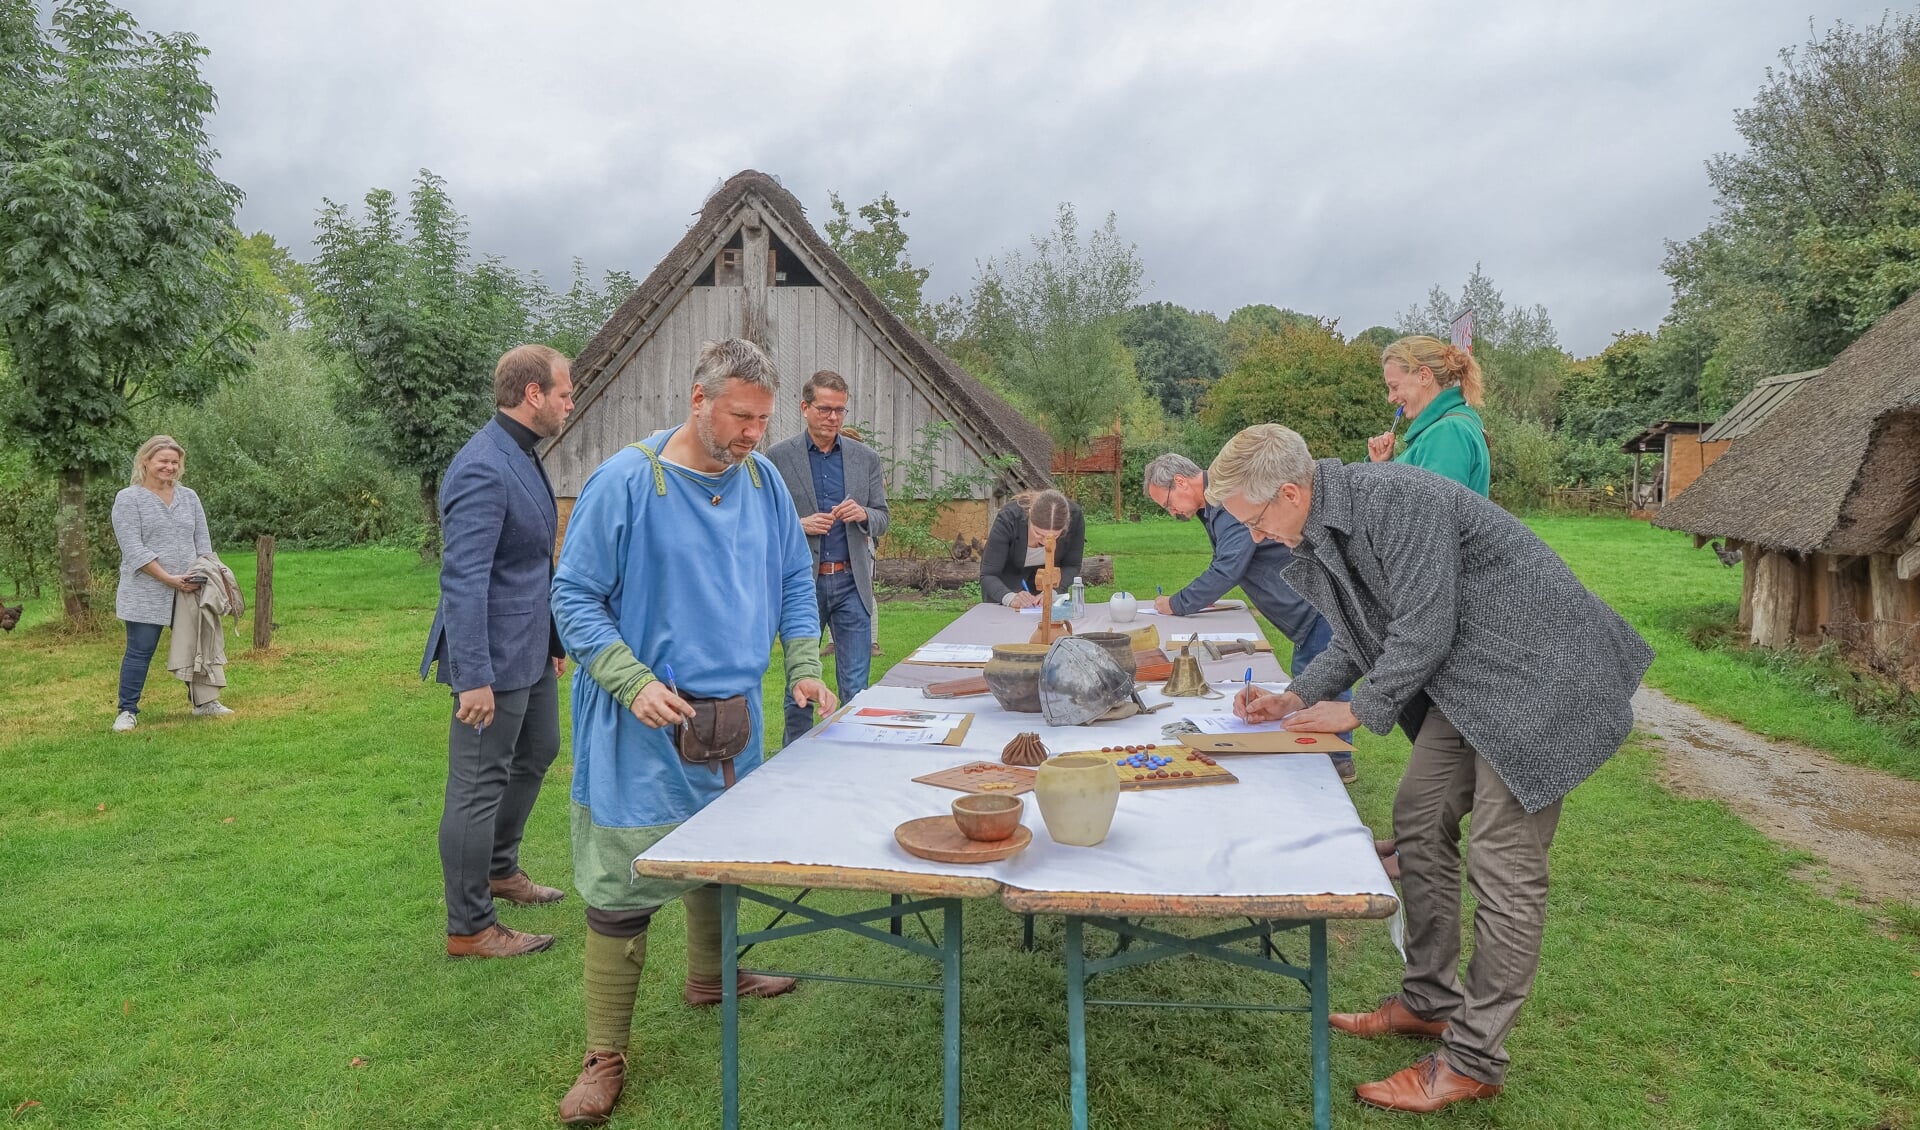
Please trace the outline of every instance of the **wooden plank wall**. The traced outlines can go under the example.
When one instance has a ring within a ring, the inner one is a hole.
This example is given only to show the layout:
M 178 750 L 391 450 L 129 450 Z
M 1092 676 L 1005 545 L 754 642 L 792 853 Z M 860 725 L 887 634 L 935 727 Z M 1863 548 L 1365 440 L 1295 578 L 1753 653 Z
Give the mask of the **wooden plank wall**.
M 744 318 L 745 287 L 695 287 L 620 372 L 607 376 L 611 382 L 545 457 L 557 496 L 575 497 L 594 468 L 622 446 L 684 421 L 695 361 L 702 343 L 740 332 Z M 916 431 L 940 415 L 825 287 L 776 287 L 768 292 L 768 336 L 783 383 L 764 447 L 803 430 L 798 404 L 801 387 L 815 371 L 830 368 L 849 382 L 849 422 L 873 426 L 882 441 L 904 449 Z M 956 435 L 950 435 L 941 446 L 939 464 L 946 471 L 974 470 L 982 463 Z

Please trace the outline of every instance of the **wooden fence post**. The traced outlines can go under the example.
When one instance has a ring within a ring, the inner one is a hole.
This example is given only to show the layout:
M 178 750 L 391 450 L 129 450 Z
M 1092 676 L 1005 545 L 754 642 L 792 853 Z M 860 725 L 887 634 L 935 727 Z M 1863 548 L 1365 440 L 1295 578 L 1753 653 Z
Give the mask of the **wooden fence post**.
M 270 647 L 273 624 L 272 619 L 273 593 L 273 567 L 275 540 L 272 535 L 261 535 L 257 540 L 257 551 L 253 638 L 253 649 L 265 650 Z

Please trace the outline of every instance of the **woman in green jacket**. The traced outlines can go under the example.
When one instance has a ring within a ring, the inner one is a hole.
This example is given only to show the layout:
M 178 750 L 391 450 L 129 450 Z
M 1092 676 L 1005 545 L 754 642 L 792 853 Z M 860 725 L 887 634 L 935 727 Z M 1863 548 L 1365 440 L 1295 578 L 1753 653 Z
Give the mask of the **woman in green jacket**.
M 1420 335 L 1401 338 L 1384 350 L 1382 361 L 1389 402 L 1400 406 L 1409 422 L 1404 450 L 1395 458 L 1394 429 L 1368 440 L 1369 458 L 1377 463 L 1391 460 L 1418 466 L 1454 480 L 1484 496 L 1489 494 L 1490 462 L 1483 422 L 1476 409 L 1483 401 L 1481 370 L 1469 353 L 1431 336 Z

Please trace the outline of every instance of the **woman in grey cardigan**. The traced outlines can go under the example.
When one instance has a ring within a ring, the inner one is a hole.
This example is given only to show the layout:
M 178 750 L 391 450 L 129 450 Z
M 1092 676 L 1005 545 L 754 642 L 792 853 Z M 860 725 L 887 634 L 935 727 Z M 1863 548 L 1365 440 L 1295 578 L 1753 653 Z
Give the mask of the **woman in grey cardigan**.
M 115 613 L 125 624 L 127 643 L 121 667 L 115 732 L 129 732 L 137 725 L 140 697 L 162 630 L 172 622 L 176 592 L 196 593 L 200 580 L 187 576 L 199 556 L 213 552 L 204 511 L 196 492 L 178 482 L 184 466 L 184 449 L 171 436 L 155 435 L 141 445 L 134 458 L 131 485 L 116 494 L 111 520 L 122 553 Z M 233 712 L 216 701 L 192 708 L 195 715 L 214 716 Z

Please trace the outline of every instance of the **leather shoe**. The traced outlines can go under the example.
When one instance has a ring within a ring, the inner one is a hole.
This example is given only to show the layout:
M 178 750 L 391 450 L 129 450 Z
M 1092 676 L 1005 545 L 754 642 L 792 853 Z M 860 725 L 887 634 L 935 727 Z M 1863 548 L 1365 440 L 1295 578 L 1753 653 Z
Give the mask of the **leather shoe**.
M 598 1125 L 606 1122 L 624 1087 L 626 1056 L 620 1052 L 600 1050 L 588 1052 L 584 1058 L 582 1070 L 560 1103 L 559 1114 L 561 1122 L 568 1125 Z
M 447 955 L 454 958 L 475 957 L 495 958 L 521 956 L 546 950 L 554 944 L 554 936 L 518 932 L 496 922 L 481 932 L 470 935 L 449 935 L 447 939 Z
M 505 900 L 516 905 L 528 906 L 558 902 L 566 896 L 564 890 L 535 884 L 523 870 L 519 870 L 506 879 L 489 879 L 490 894 L 495 898 Z
M 795 978 L 779 977 L 741 971 L 736 975 L 737 996 L 770 998 L 793 991 L 798 984 Z M 722 984 L 719 976 L 710 979 L 689 975 L 682 995 L 687 1004 L 698 1007 L 709 1007 L 722 1003 Z
M 1447 1029 L 1447 1021 L 1426 1021 L 1412 1011 L 1397 994 L 1387 998 L 1372 1012 L 1331 1014 L 1328 1019 L 1332 1027 L 1350 1034 L 1369 1039 L 1389 1034 L 1436 1039 L 1443 1038 Z
M 1382 1109 L 1422 1113 L 1433 1113 L 1458 1102 L 1495 1097 L 1503 1091 L 1502 1085 L 1485 1083 L 1455 1071 L 1436 1052 L 1426 1056 L 1384 1080 L 1356 1086 L 1356 1097 L 1363 1102 Z

